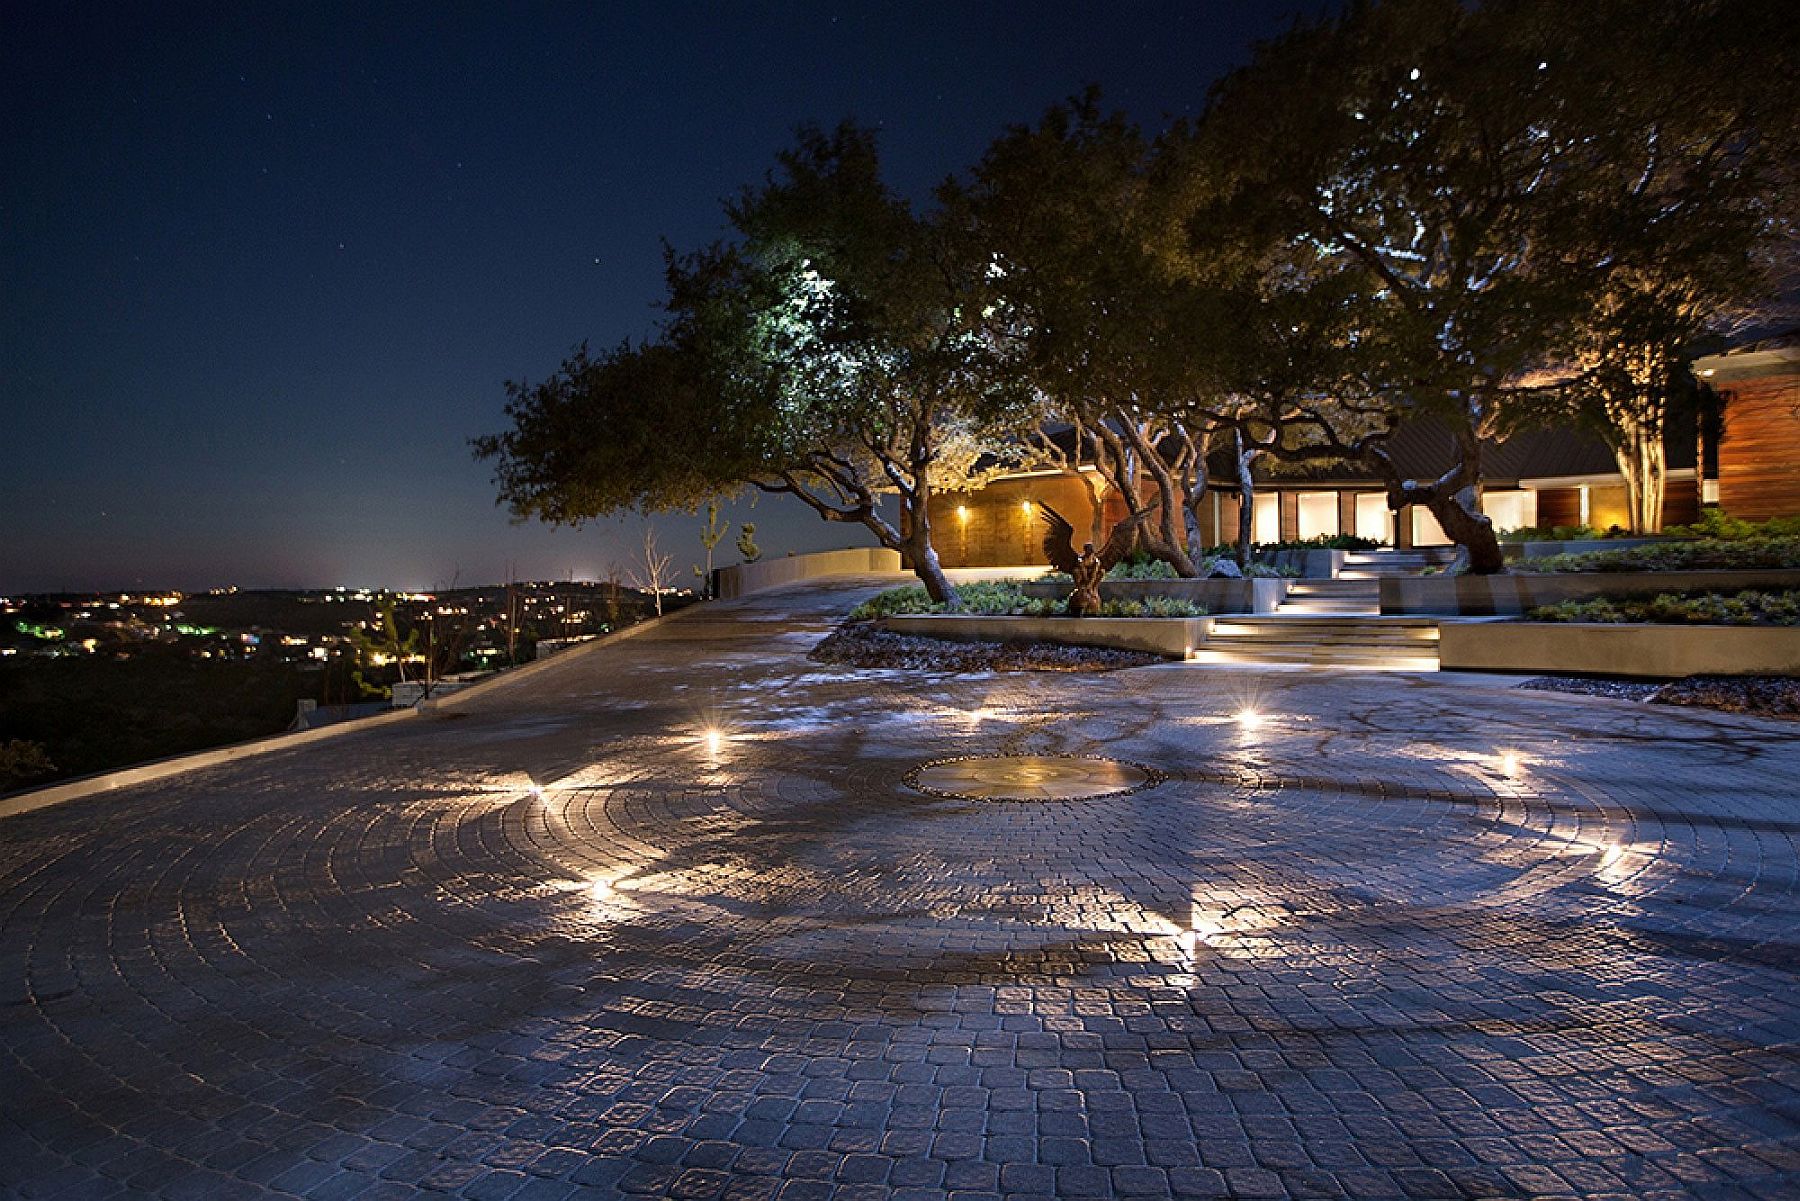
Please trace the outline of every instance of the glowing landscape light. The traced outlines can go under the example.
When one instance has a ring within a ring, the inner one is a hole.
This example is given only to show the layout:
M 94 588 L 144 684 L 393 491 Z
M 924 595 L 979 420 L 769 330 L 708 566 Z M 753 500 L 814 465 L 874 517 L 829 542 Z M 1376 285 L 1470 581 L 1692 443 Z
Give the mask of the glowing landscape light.
M 721 754 L 724 747 L 725 737 L 722 731 L 715 728 L 707 728 L 702 733 L 702 741 L 708 753 L 715 757 Z
M 1246 706 L 1236 714 L 1235 719 L 1239 725 L 1246 729 L 1255 729 L 1260 727 L 1266 719 L 1264 715 L 1254 708 Z

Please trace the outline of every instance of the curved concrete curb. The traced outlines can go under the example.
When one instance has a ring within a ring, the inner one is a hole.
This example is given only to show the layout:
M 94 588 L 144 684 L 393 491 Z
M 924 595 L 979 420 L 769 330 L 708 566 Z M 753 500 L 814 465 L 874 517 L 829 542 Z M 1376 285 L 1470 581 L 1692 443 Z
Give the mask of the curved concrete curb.
M 387 713 L 292 733 L 282 733 L 84 777 L 0 798 L 0 819 L 73 800 L 114 791 L 226 763 L 288 749 L 413 717 L 415 709 L 398 709 Z
M 0 819 L 70 801 L 111 792 L 231 762 L 297 747 L 458 706 L 473 695 L 488 695 L 504 685 L 532 677 L 555 666 L 635 636 L 700 607 L 696 605 L 662 617 L 651 618 L 542 660 L 508 670 L 440 698 L 429 698 L 417 706 L 304 731 L 277 734 L 89 776 L 0 797 Z
M 599 650 L 679 619 L 685 614 L 702 609 L 708 602 L 701 601 L 684 607 L 677 612 L 647 619 L 560 652 L 550 657 L 499 672 L 466 687 L 439 697 L 427 697 L 416 706 L 416 711 L 428 714 L 459 706 L 473 697 L 490 695 L 508 685 L 533 678 L 559 666 L 587 656 Z

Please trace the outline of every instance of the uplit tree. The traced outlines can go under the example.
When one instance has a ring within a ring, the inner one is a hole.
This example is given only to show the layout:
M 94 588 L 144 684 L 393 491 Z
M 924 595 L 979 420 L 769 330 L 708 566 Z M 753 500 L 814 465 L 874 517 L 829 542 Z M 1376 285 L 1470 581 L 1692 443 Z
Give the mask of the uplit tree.
M 713 585 L 713 561 L 715 549 L 729 531 L 730 523 L 721 518 L 719 501 L 714 499 L 706 505 L 706 519 L 699 532 L 699 537 L 706 554 L 705 566 L 695 565 L 694 573 L 701 580 L 703 592 L 710 596 Z
M 1559 224 L 1577 183 L 1575 151 L 1591 129 L 1565 106 L 1560 77 L 1580 67 L 1565 57 L 1550 62 L 1535 26 L 1505 1 L 1472 8 L 1455 0 L 1388 0 L 1350 6 L 1341 17 L 1298 29 L 1261 49 L 1254 62 L 1222 83 L 1200 128 L 1200 157 L 1224 184 L 1194 216 L 1195 226 L 1261 266 L 1264 295 L 1334 305 L 1345 328 L 1343 364 L 1321 373 L 1314 394 L 1315 436 L 1294 456 L 1358 459 L 1381 473 L 1392 505 L 1423 504 L 1480 573 L 1504 566 L 1492 524 L 1479 508 L 1482 444 L 1500 433 L 1508 402 L 1537 388 L 1532 375 L 1559 354 L 1572 321 L 1596 291 L 1599 268 L 1573 254 Z M 1444 423 L 1454 443 L 1453 463 L 1435 480 L 1404 479 L 1385 448 L 1397 423 L 1427 417 Z
M 941 492 L 977 488 L 1014 463 L 999 435 L 1027 398 L 1004 341 L 991 336 L 970 306 L 982 268 L 939 222 L 917 214 L 882 183 L 873 134 L 847 124 L 830 133 L 805 130 L 766 183 L 745 191 L 728 209 L 737 241 L 669 259 L 668 319 L 659 341 L 591 357 L 584 347 L 543 383 L 509 385 L 509 431 L 475 441 L 477 456 L 496 460 L 500 497 L 517 515 L 573 524 L 614 511 L 688 509 L 747 487 L 795 496 L 826 520 L 860 525 L 907 558 L 934 599 L 956 604 L 932 543 L 930 501 Z M 884 501 L 898 501 L 897 522 Z
M 676 259 L 671 263 L 670 340 L 694 354 L 711 394 L 728 410 L 757 413 L 755 461 L 735 479 L 765 492 L 792 494 L 826 520 L 859 524 L 906 557 L 934 600 L 956 604 L 932 543 L 930 501 L 941 493 L 976 489 L 1017 463 L 1003 439 L 1028 398 L 1007 342 L 984 327 L 978 307 L 984 262 L 940 221 L 917 214 L 883 184 L 872 133 L 846 124 L 829 134 L 806 130 L 768 183 L 745 192 L 729 209 L 741 243 Z M 889 518 L 882 499 L 898 501 L 899 521 Z
M 991 146 L 965 182 L 947 184 L 941 193 L 947 209 L 986 255 L 984 315 L 996 334 L 1022 347 L 1020 363 L 1037 399 L 1036 421 L 1019 436 L 1034 464 L 1080 478 L 1088 488 L 1094 541 L 1101 544 L 1102 498 L 1089 469 L 1125 511 L 1103 540 L 1118 552 L 1141 548 L 1187 576 L 1195 574 L 1188 518 L 1206 491 L 1206 458 L 1213 422 L 1191 409 L 1205 339 L 1195 337 L 1196 294 L 1154 270 L 1148 235 L 1148 149 L 1139 131 L 1122 117 L 1104 111 L 1092 91 L 1052 110 L 1035 126 L 1010 129 Z
M 1633 531 L 1660 531 L 1666 479 L 1665 425 L 1676 396 L 1692 387 L 1686 364 L 1702 341 L 1720 339 L 1768 317 L 1782 260 L 1791 258 L 1800 70 L 1791 7 L 1749 0 L 1600 0 L 1559 15 L 1588 49 L 1564 88 L 1569 111 L 1587 113 L 1592 132 L 1579 147 L 1580 189 L 1560 219 L 1585 259 L 1605 266 L 1603 286 L 1578 322 L 1563 372 L 1572 382 L 1544 416 L 1572 415 L 1608 442 L 1626 483 Z

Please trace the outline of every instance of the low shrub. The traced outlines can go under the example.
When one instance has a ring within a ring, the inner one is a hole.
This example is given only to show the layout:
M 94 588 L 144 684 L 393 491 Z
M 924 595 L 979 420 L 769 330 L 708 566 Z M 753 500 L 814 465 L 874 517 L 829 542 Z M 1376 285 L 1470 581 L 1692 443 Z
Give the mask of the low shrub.
M 1191 617 L 1204 616 L 1207 611 L 1204 607 L 1180 598 L 1164 597 L 1149 597 L 1139 600 L 1110 600 L 1102 602 L 1101 617 Z
M 1269 543 L 1256 543 L 1253 550 L 1260 552 L 1271 551 L 1320 550 L 1367 551 L 1381 548 L 1387 545 L 1385 541 L 1367 538 L 1351 533 L 1341 533 L 1332 535 L 1319 535 L 1309 539 L 1298 539 Z
M 1062 612 L 1062 601 L 1027 597 L 1016 581 L 983 581 L 952 585 L 963 613 L 988 616 L 1051 616 Z M 948 610 L 945 605 L 932 601 L 923 586 L 912 585 L 885 591 L 857 606 L 849 615 L 854 622 L 889 616 L 940 613 Z
M 1253 543 L 1252 555 L 1285 551 L 1325 550 L 1366 551 L 1387 547 L 1386 542 L 1349 533 L 1321 535 L 1306 539 Z M 1204 549 L 1204 555 L 1213 558 L 1235 558 L 1236 543 L 1220 543 Z
M 1664 533 L 1675 537 L 1713 539 L 1732 541 L 1751 539 L 1790 537 L 1800 535 L 1800 516 L 1775 518 L 1760 523 L 1734 518 L 1718 507 L 1702 510 L 1701 518 L 1691 525 L 1666 527 Z
M 1550 556 L 1529 561 L 1532 572 L 1569 573 L 1800 568 L 1800 535 L 1735 539 L 1713 538 L 1665 542 L 1622 549 Z
M 1180 578 L 1173 566 L 1164 561 L 1143 556 L 1134 555 L 1110 569 L 1106 578 L 1117 580 L 1151 580 Z
M 1037 598 L 1026 595 L 1016 581 L 993 581 L 953 585 L 963 613 L 981 616 L 1054 617 L 1066 614 L 1066 598 Z M 923 587 L 916 585 L 887 590 L 855 607 L 848 617 L 853 621 L 866 621 L 889 616 L 944 613 L 948 607 L 932 601 Z M 1181 617 L 1204 616 L 1205 608 L 1178 598 L 1153 597 L 1138 601 L 1104 601 L 1101 617 Z
M 1585 524 L 1547 527 L 1535 526 L 1526 526 L 1499 532 L 1499 540 L 1506 542 L 1532 542 L 1594 540 L 1621 536 L 1626 532 L 1615 526 L 1603 530 Z
M 1650 597 L 1603 597 L 1567 601 L 1534 609 L 1528 615 L 1529 620 L 1549 622 L 1683 624 L 1800 626 L 1800 591 L 1765 591 L 1745 590 L 1734 594 L 1706 593 L 1683 594 L 1665 593 Z

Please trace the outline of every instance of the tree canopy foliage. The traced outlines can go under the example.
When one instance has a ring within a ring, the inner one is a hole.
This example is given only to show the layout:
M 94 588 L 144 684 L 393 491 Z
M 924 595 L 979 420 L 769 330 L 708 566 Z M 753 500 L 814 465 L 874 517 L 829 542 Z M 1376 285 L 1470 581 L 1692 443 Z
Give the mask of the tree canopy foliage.
M 1786 7 L 1771 0 L 1361 0 L 1260 46 L 1248 64 L 1216 84 L 1200 117 L 1149 135 L 1086 92 L 997 137 L 981 159 L 918 206 L 885 183 L 874 132 L 854 125 L 803 129 L 766 177 L 728 202 L 729 240 L 669 256 L 665 323 L 654 341 L 574 353 L 545 381 L 508 385 L 508 430 L 476 441 L 514 515 L 570 524 L 621 510 L 691 509 L 744 488 L 791 494 L 827 520 L 859 524 L 908 557 L 935 601 L 955 604 L 933 550 L 930 501 L 1022 466 L 1062 470 L 1089 485 L 1093 539 L 1195 571 L 1193 531 L 1218 449 L 1248 503 L 1255 462 L 1355 462 L 1385 481 L 1390 505 L 1425 504 L 1479 572 L 1500 569 L 1500 551 L 1480 500 L 1483 446 L 1531 423 L 1580 420 L 1614 446 L 1645 529 L 1660 522 L 1662 422 L 1697 343 L 1762 311 L 1792 245 L 1799 53 Z M 1436 479 L 1404 479 L 1386 448 L 1396 429 L 1427 418 L 1449 429 L 1455 454 Z M 1101 485 L 1123 502 L 1124 518 L 1104 529 Z

